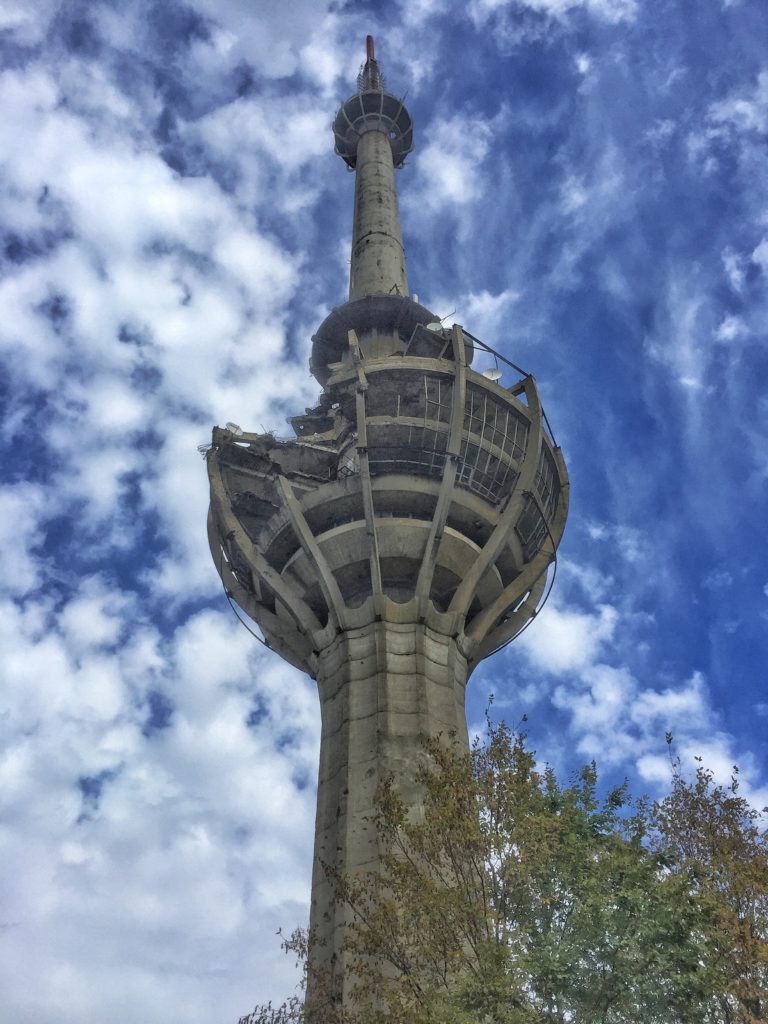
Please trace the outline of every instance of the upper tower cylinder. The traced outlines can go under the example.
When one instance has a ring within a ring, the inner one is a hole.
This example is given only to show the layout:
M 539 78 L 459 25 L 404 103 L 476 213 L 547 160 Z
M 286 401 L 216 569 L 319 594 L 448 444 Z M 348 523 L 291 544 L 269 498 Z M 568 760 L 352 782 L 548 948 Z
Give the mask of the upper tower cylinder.
M 355 202 L 349 296 L 350 301 L 374 295 L 408 295 L 408 288 L 401 228 L 393 169 L 402 165 L 413 144 L 412 122 L 403 102 L 385 90 L 385 82 L 375 57 L 373 37 L 367 36 L 367 59 L 358 76 L 358 91 L 343 104 L 334 120 L 335 150 L 356 173 Z

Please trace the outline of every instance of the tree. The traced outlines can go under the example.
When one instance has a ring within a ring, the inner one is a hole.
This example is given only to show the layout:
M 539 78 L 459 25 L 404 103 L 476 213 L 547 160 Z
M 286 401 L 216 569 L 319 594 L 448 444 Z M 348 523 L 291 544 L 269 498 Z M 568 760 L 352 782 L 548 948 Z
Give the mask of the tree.
M 684 867 L 692 881 L 692 891 L 698 904 L 710 906 L 714 924 L 708 936 L 709 968 L 713 975 L 713 991 L 707 1020 L 725 1024 L 754 1024 L 768 1020 L 768 832 L 765 819 L 766 807 L 761 813 L 739 794 L 739 768 L 734 766 L 729 785 L 716 784 L 712 773 L 698 757 L 694 779 L 686 780 L 678 758 L 672 761 L 672 791 L 653 808 L 657 845 L 663 849 L 675 871 Z
M 596 766 L 587 765 L 570 785 L 561 786 L 551 768 L 539 769 L 522 733 L 488 722 L 488 740 L 464 754 L 446 740 L 427 740 L 420 777 L 424 809 L 415 821 L 390 783 L 380 790 L 376 823 L 385 854 L 382 874 L 336 879 L 337 893 L 355 912 L 345 940 L 358 995 L 357 1011 L 320 1005 L 306 1018 L 321 1024 L 458 1024 L 640 1024 L 753 1024 L 766 1018 L 766 915 L 768 848 L 761 818 L 735 790 L 715 786 L 711 774 L 700 768 L 693 782 L 686 782 L 677 763 L 670 794 L 657 804 L 632 799 L 624 785 L 599 798 Z M 298 1001 L 294 1017 L 253 1017 L 256 1024 L 287 1024 L 304 1019 Z

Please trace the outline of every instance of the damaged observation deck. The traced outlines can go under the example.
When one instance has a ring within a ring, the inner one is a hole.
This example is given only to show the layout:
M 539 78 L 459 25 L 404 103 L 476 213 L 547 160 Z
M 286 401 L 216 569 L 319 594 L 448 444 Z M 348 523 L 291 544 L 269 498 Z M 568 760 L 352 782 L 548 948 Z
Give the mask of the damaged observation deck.
M 215 428 L 209 460 L 212 500 L 209 527 L 212 552 L 229 592 L 261 627 L 270 645 L 293 664 L 316 677 L 318 654 L 338 630 L 361 627 L 378 619 L 422 621 L 459 640 L 470 669 L 512 637 L 535 611 L 565 519 L 567 478 L 561 454 L 545 430 L 534 378 L 524 376 L 507 388 L 466 365 L 473 348 L 459 325 L 444 330 L 434 318 L 426 327 L 417 323 L 406 343 L 398 333 L 348 328 L 347 351 L 329 366 L 325 389 L 316 407 L 290 419 L 297 437 L 288 440 Z

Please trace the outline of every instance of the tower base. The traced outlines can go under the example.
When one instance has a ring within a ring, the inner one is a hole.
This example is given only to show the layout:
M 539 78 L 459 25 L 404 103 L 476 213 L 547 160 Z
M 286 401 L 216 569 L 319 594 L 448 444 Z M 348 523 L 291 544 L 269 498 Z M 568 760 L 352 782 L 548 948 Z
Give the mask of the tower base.
M 319 657 L 317 679 L 322 711 L 322 729 L 310 924 L 313 941 L 310 965 L 312 972 L 340 979 L 339 995 L 346 1004 L 353 981 L 344 970 L 342 944 L 350 910 L 334 899 L 334 873 L 350 878 L 360 871 L 378 871 L 381 855 L 374 821 L 376 792 L 385 779 L 393 779 L 406 805 L 418 816 L 421 799 L 415 779 L 423 757 L 422 737 L 452 734 L 463 748 L 468 744 L 465 710 L 467 663 L 454 638 L 441 634 L 424 624 L 375 621 L 364 627 L 340 632 Z

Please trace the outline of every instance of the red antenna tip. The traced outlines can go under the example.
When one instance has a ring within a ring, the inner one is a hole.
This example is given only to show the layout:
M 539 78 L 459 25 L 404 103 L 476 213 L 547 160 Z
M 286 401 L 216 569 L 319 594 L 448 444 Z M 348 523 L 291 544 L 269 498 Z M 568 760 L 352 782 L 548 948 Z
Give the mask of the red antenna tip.
M 367 61 L 375 60 L 374 41 L 374 37 L 371 35 L 367 35 L 366 39 Z

